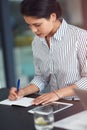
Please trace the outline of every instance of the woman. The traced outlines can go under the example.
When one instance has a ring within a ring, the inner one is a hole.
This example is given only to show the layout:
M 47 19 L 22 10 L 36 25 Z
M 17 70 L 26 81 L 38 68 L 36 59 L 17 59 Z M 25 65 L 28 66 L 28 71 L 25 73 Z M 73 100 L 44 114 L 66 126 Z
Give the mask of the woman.
M 20 89 L 18 93 L 15 91 L 17 91 L 15 87 L 12 87 L 9 93 L 9 97 L 7 97 L 11 100 L 14 100 L 20 97 L 34 93 L 42 91 L 45 87 L 49 86 L 50 88 L 50 92 L 43 94 L 35 99 L 32 103 L 36 105 L 41 104 L 45 104 L 62 98 L 71 99 L 76 99 L 75 93 L 74 93 L 73 89 L 78 87 L 79 88 L 86 89 L 87 87 L 87 67 L 86 63 L 87 57 L 87 33 L 86 31 L 72 25 L 67 24 L 67 22 L 62 18 L 62 14 L 60 6 L 57 0 L 23 0 L 21 4 L 21 12 L 25 21 L 28 25 L 31 30 L 35 33 L 35 37 L 32 43 L 32 47 L 34 60 L 35 70 L 35 75 L 33 79 L 28 86 L 25 87 Z

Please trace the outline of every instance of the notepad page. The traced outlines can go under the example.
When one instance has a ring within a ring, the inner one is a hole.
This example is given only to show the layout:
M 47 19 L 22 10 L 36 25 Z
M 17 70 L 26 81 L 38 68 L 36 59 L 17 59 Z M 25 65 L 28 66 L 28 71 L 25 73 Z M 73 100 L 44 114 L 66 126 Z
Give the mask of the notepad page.
M 27 107 L 32 105 L 32 100 L 33 102 L 34 98 L 23 97 L 23 98 L 18 99 L 14 101 L 12 101 L 8 99 L 6 99 L 0 102 L 0 104 L 7 105 L 16 105 L 20 106 Z

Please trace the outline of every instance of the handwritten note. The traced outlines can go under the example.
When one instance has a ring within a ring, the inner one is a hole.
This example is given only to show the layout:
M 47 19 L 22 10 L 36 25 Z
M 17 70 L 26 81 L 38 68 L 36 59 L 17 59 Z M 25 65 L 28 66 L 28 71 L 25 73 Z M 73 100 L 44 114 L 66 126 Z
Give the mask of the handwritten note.
M 30 98 L 24 97 L 19 99 L 18 99 L 14 101 L 10 101 L 9 99 L 6 99 L 0 102 L 0 104 L 7 105 L 15 105 L 20 106 L 27 107 L 32 105 L 32 100 L 33 102 L 34 98 Z

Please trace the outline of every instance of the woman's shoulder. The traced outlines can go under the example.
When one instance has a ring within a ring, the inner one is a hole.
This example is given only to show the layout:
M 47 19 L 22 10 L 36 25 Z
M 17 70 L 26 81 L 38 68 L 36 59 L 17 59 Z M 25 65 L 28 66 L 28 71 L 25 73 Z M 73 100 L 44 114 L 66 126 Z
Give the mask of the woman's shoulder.
M 87 35 L 87 30 L 84 29 L 78 26 L 73 25 L 69 24 L 68 23 L 68 27 L 74 32 L 79 35 L 83 35 L 81 34 L 86 35 Z

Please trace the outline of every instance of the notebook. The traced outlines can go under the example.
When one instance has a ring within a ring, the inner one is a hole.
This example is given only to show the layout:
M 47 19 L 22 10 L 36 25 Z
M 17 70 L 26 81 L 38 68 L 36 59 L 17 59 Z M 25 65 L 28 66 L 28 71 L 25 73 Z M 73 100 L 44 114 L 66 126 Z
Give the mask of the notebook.
M 84 109 L 87 110 L 87 90 L 79 89 L 80 88 L 75 88 L 74 90 L 76 94 L 79 98 Z
M 10 101 L 9 99 L 6 99 L 0 102 L 0 104 L 5 105 L 9 105 L 18 106 L 27 107 L 32 105 L 32 102 L 34 98 L 23 97 L 23 98 L 18 99 L 14 101 Z

